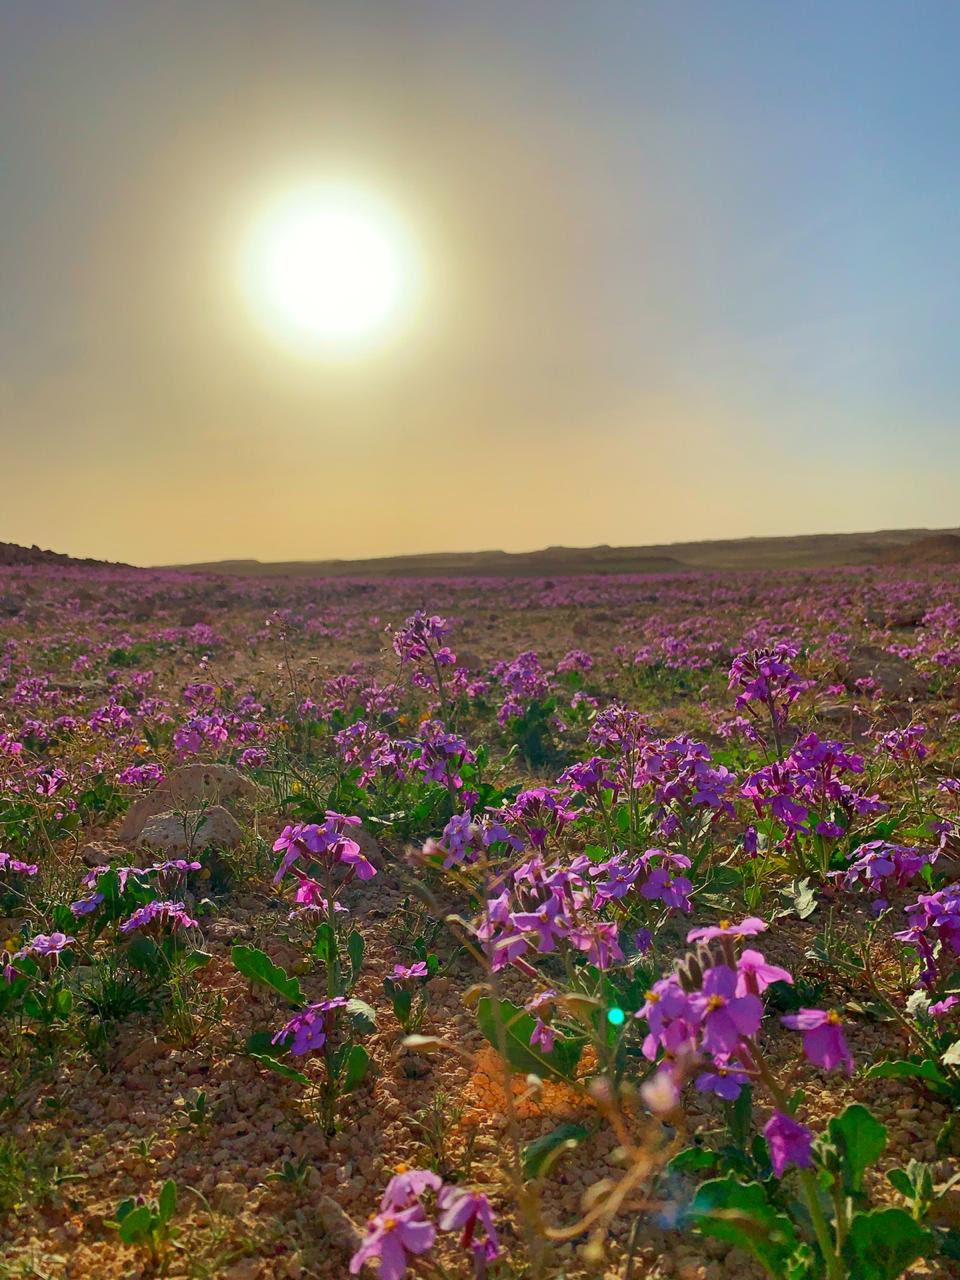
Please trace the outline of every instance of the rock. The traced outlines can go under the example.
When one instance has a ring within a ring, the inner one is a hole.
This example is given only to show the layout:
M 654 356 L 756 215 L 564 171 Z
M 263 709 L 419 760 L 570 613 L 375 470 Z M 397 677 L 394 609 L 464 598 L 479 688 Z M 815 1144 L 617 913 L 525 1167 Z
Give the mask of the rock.
M 258 1280 L 264 1273 L 264 1265 L 260 1260 L 253 1258 L 245 1258 L 233 1264 L 222 1273 L 223 1280 Z
M 103 842 L 91 842 L 83 847 L 80 853 L 80 858 L 84 865 L 90 868 L 106 865 L 125 855 L 125 851 L 120 845 L 110 845 Z
M 345 833 L 359 844 L 362 855 L 366 858 L 379 870 L 383 870 L 385 866 L 384 855 L 377 841 L 363 826 L 349 826 Z
M 120 840 L 134 840 L 140 835 L 148 821 L 153 817 L 175 808 L 194 809 L 204 802 L 218 804 L 242 802 L 254 803 L 261 792 L 256 784 L 229 765 L 196 763 L 182 766 L 174 770 L 156 789 L 132 801 L 118 834 Z
M 213 920 L 205 923 L 204 934 L 207 942 L 218 943 L 224 945 L 231 945 L 238 940 L 249 937 L 254 933 L 253 926 L 224 916 L 220 916 Z
M 241 828 L 228 810 L 217 804 L 202 813 L 160 812 L 149 818 L 137 838 L 137 845 L 171 858 L 194 854 L 210 846 L 221 850 L 234 848 L 242 838 Z
M 317 1213 L 331 1241 L 335 1246 L 352 1255 L 359 1247 L 363 1234 L 353 1221 L 332 1198 L 320 1193 L 315 1202 Z
M 213 1205 L 221 1211 L 232 1216 L 239 1214 L 245 1206 L 249 1194 L 246 1187 L 239 1183 L 229 1182 L 223 1182 L 217 1187 L 213 1197 Z
M 301 1280 L 303 1273 L 303 1267 L 300 1254 L 298 1252 L 293 1254 L 285 1261 L 283 1269 L 283 1274 L 287 1280 Z

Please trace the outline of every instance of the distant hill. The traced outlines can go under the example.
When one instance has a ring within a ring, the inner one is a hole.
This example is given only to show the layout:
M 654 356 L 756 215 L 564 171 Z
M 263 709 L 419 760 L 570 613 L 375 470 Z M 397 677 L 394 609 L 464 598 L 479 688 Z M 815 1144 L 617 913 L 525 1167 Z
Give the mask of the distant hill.
M 16 544 L 0 542 L 0 566 L 60 565 L 64 566 L 107 567 L 108 562 L 87 558 L 77 558 L 64 554 L 42 549 L 35 545 L 27 547 Z
M 960 563 L 960 534 L 943 532 L 923 537 L 905 546 L 888 549 L 884 554 L 884 563 L 907 564 L 951 564 Z
M 595 574 L 675 573 L 701 569 L 728 570 L 807 568 L 862 565 L 960 562 L 960 554 L 949 551 L 960 547 L 960 529 L 937 531 L 914 529 L 845 534 L 826 534 L 720 540 L 625 547 L 568 548 L 554 545 L 539 551 L 512 553 L 497 550 L 395 556 L 360 560 L 331 560 L 272 562 L 234 560 L 165 567 L 238 576 L 399 577 L 514 576 L 550 577 L 584 573 Z

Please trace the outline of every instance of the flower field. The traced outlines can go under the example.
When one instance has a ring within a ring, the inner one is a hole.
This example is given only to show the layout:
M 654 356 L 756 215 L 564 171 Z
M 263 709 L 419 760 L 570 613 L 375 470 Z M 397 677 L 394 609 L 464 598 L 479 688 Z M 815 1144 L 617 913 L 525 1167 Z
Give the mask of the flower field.
M 348 1277 L 519 1280 L 762 1277 L 875 1280 L 960 1273 L 960 581 L 949 567 L 492 579 L 232 578 L 185 573 L 41 565 L 0 569 L 0 1280 L 158 1276 L 266 1280 Z

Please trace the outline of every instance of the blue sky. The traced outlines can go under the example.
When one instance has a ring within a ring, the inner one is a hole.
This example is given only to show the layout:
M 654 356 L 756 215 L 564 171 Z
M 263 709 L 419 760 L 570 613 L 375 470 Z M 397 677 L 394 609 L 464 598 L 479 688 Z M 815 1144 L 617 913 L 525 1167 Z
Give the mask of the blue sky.
M 0 281 L 0 414 L 10 483 L 0 538 L 143 562 L 244 555 L 283 558 L 547 544 L 640 543 L 712 536 L 960 524 L 960 363 L 955 356 L 960 262 L 960 6 L 943 3 L 415 3 L 220 2 L 169 3 L 8 2 L 0 19 Z M 428 289 L 415 325 L 383 349 L 349 362 L 288 351 L 265 335 L 237 289 L 236 250 L 251 214 L 272 192 L 334 172 L 354 174 L 409 222 L 421 245 Z M 306 477 L 317 503 L 295 498 Z

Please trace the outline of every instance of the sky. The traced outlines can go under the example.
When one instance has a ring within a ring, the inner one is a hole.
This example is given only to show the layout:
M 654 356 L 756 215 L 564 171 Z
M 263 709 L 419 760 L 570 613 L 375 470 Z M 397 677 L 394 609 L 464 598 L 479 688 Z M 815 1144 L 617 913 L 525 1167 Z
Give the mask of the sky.
M 661 0 L 270 0 L 5 0 L 0 9 L 0 539 L 144 565 L 248 557 L 283 560 L 552 545 L 630 545 L 703 538 L 960 524 L 960 5 L 939 0 Z M 248 285 L 251 226 L 286 193 L 335 180 L 371 195 L 404 227 L 412 282 L 403 314 L 357 349 L 293 342 L 265 317 Z

